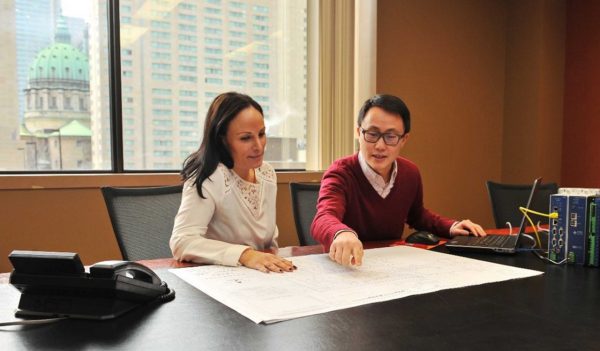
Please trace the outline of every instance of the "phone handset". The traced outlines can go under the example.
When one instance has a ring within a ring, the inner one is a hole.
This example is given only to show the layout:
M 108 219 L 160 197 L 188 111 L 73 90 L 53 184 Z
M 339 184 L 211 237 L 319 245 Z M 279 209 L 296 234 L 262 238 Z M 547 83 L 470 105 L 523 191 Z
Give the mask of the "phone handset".
M 127 261 L 118 261 L 112 260 L 110 261 L 105 261 L 99 262 L 90 267 L 90 277 L 95 278 L 107 278 L 105 279 L 116 278 L 120 275 L 129 278 L 160 286 L 162 282 L 158 276 L 154 272 L 144 265 L 135 262 Z
M 127 261 L 111 261 L 98 262 L 89 268 L 89 275 L 91 279 L 97 278 L 100 279 L 111 279 L 117 281 L 117 283 L 124 291 L 140 293 L 146 295 L 154 295 L 158 301 L 165 302 L 172 301 L 175 297 L 175 290 L 169 289 L 168 285 L 159 278 L 154 271 L 143 265 L 135 262 Z M 151 294 L 149 290 L 144 291 L 139 289 L 150 289 L 155 292 Z

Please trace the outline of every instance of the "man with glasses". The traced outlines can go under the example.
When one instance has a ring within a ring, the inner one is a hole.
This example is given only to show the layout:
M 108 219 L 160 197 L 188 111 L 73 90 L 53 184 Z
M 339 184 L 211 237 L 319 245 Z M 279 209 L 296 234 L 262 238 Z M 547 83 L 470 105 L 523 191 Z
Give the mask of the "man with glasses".
M 366 101 L 359 112 L 356 129 L 360 148 L 358 153 L 335 161 L 323 175 L 317 207 L 317 213 L 312 224 L 311 231 L 315 239 L 329 249 L 329 258 L 345 266 L 362 264 L 363 250 L 362 241 L 371 241 L 397 239 L 401 238 L 405 223 L 415 229 L 429 231 L 442 236 L 469 235 L 486 236 L 482 227 L 468 220 L 457 221 L 435 214 L 424 207 L 421 176 L 416 165 L 410 161 L 399 156 L 401 150 L 409 138 L 410 126 L 410 114 L 408 108 L 400 98 L 389 95 L 376 95 Z

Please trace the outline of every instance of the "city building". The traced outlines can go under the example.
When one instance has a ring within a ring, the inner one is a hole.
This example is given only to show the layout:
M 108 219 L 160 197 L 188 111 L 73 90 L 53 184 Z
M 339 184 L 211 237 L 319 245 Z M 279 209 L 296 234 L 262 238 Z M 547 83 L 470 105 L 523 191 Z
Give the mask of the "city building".
M 20 133 L 20 139 L 25 143 L 26 157 L 26 170 L 82 170 L 91 168 L 91 141 L 89 99 L 89 68 L 87 56 L 71 44 L 71 37 L 64 18 L 60 17 L 57 23 L 55 42 L 38 53 L 29 68 L 28 86 L 25 90 L 25 107 L 24 118 Z
M 263 107 L 269 140 L 273 142 L 267 153 L 267 160 L 279 168 L 304 168 L 304 153 L 298 151 L 306 146 L 306 2 L 261 0 L 235 1 L 215 0 L 193 1 L 156 1 L 122 0 L 120 4 L 121 66 L 124 169 L 179 169 L 185 157 L 198 148 L 202 136 L 205 113 L 210 102 L 220 93 L 230 91 L 246 93 L 256 99 Z M 105 1 L 93 2 L 90 23 L 90 67 L 93 168 L 98 169 L 110 168 L 110 125 L 107 90 L 108 82 L 108 58 Z
M 0 77 L 2 80 L 2 92 L 0 95 L 0 170 L 5 171 L 20 170 L 25 166 L 26 160 L 26 156 L 24 144 L 19 139 L 19 121 L 18 117 L 19 105 L 17 62 L 17 55 L 12 53 L 16 53 L 17 44 L 15 34 L 9 30 L 2 30 L 0 33 L 0 43 L 2 43 L 2 49 L 6 54 L 0 55 Z M 11 28 L 15 27 L 16 15 L 15 6 L 14 2 L 4 1 L 0 3 L 0 22 L 4 26 Z

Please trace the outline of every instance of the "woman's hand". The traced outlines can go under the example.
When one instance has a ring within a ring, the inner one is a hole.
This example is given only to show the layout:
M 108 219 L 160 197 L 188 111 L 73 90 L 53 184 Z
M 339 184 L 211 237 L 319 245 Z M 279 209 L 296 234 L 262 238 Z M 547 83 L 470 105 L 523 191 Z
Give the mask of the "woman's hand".
M 243 252 L 239 259 L 239 263 L 249 268 L 255 269 L 265 273 L 274 272 L 282 273 L 286 271 L 290 272 L 296 269 L 292 262 L 275 255 L 254 250 L 249 248 Z

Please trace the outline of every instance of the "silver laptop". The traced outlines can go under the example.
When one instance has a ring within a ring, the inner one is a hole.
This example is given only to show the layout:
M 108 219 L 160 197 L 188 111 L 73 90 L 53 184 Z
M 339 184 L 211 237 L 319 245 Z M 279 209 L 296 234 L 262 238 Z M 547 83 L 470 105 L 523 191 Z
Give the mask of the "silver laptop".
M 517 250 L 519 240 L 524 232 L 526 225 L 526 216 L 523 215 L 518 233 L 514 235 L 499 235 L 489 234 L 485 237 L 467 236 L 457 236 L 449 240 L 446 245 L 449 251 L 456 251 L 489 252 L 507 254 L 514 254 Z M 527 210 L 530 207 L 536 191 L 542 178 L 535 179 L 526 205 Z

